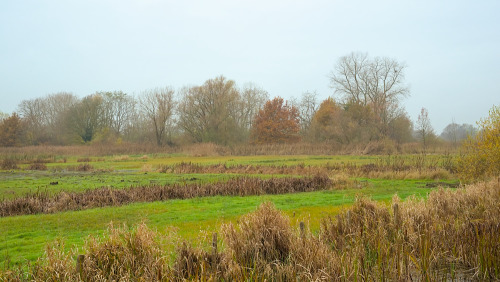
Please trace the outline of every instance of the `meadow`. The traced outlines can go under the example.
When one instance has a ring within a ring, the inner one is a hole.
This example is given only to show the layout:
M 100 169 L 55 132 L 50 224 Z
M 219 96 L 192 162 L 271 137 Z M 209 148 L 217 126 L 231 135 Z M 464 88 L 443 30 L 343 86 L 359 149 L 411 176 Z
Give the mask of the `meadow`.
M 233 242 L 223 230 L 232 224 L 238 224 L 251 213 L 258 213 L 264 203 L 288 220 L 291 231 L 305 225 L 312 239 L 332 231 L 335 221 L 326 226 L 328 220 L 345 214 L 366 200 L 373 201 L 377 207 L 390 211 L 395 198 L 404 203 L 407 199 L 416 203 L 443 189 L 451 191 L 460 190 L 455 168 L 455 156 L 449 154 L 415 155 L 260 155 L 246 156 L 224 155 L 199 156 L 183 153 L 122 154 L 118 155 L 92 154 L 79 155 L 73 154 L 60 155 L 46 152 L 31 155 L 11 153 L 3 155 L 0 173 L 0 195 L 2 207 L 17 205 L 22 212 L 14 216 L 5 213 L 0 219 L 0 265 L 7 280 L 25 278 L 34 276 L 32 265 L 38 265 L 40 271 L 53 253 L 45 246 L 64 243 L 57 259 L 69 256 L 68 265 L 75 265 L 78 254 L 90 253 L 89 238 L 98 238 L 104 242 L 119 230 L 131 236 L 142 227 L 171 242 L 159 248 L 170 261 L 166 265 L 179 265 L 177 260 L 183 253 L 179 246 L 198 246 L 201 250 L 208 249 L 207 237 L 216 232 L 226 234 L 221 244 L 221 253 L 231 251 Z M 259 277 L 276 279 L 275 272 L 264 271 L 265 275 L 260 277 L 256 260 L 254 270 L 247 272 L 208 271 L 182 272 L 185 279 L 198 279 L 204 274 L 206 278 L 225 279 L 232 277 Z M 119 192 L 127 201 L 114 201 L 96 206 L 75 205 L 84 195 L 100 189 Z M 168 189 L 173 197 L 129 197 L 130 193 L 143 194 L 138 189 Z M 48 203 L 54 199 L 64 199 L 53 210 L 35 209 L 27 203 Z M 415 263 L 405 275 L 418 273 L 420 265 L 415 254 Z M 227 186 L 250 192 L 234 194 Z M 355 271 L 367 271 L 373 267 L 365 264 Z M 356 272 L 359 277 L 376 277 Z M 302 190 L 294 189 L 298 186 L 303 186 Z M 303 275 L 295 270 L 294 275 Z

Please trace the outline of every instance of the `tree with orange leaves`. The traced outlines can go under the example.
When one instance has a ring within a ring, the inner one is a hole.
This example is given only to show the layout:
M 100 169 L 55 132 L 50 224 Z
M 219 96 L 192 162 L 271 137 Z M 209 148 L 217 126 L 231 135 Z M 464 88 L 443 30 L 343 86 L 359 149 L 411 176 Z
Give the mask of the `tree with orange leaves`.
M 0 146 L 10 147 L 11 146 L 18 146 L 22 145 L 22 141 L 23 123 L 21 119 L 17 114 L 18 113 L 13 113 L 12 115 L 6 118 L 0 122 Z
M 300 141 L 299 131 L 300 129 L 298 108 L 291 106 L 280 97 L 277 97 L 272 100 L 267 101 L 263 108 L 259 110 L 258 114 L 256 115 L 252 130 L 253 142 L 257 144 L 280 143 L 291 143 Z

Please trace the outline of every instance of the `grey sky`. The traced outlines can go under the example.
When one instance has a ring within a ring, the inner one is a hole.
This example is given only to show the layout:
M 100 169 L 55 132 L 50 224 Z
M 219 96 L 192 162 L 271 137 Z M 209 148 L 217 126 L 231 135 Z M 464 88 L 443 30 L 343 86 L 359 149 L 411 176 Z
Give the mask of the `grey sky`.
M 338 58 L 354 51 L 367 52 L 371 57 L 382 56 L 394 58 L 407 64 L 406 79 L 412 94 L 403 103 L 414 121 L 421 107 L 426 107 L 434 127 L 438 133 L 453 119 L 458 123 L 475 123 L 480 117 L 485 117 L 492 106 L 500 104 L 500 1 L 437 1 L 370 1 L 290 1 L 211 1 L 97 0 L 53 0 L 0 0 L 0 111 L 11 113 L 23 99 L 30 99 L 62 91 L 71 92 L 81 97 L 99 91 L 121 90 L 130 94 L 137 94 L 146 89 L 169 85 L 177 89 L 183 86 L 197 84 L 221 74 L 241 85 L 250 81 L 267 90 L 271 96 L 299 97 L 302 92 L 316 90 L 322 99 L 332 95 L 328 75 Z

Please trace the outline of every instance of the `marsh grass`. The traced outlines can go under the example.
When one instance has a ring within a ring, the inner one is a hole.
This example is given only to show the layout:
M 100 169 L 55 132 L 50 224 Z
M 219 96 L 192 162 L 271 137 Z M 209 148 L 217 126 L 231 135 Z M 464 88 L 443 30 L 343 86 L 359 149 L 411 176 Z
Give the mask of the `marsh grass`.
M 194 247 L 186 243 L 170 242 L 177 245 L 175 255 L 170 255 L 162 244 L 161 235 L 147 228 L 144 224 L 132 229 L 110 229 L 109 235 L 101 239 L 90 238 L 81 252 L 85 258 L 78 269 L 75 264 L 76 252 L 49 251 L 23 273 L 10 270 L 0 274 L 3 280 L 35 280 L 72 281 L 82 279 L 86 281 L 111 280 L 138 280 L 161 281 L 196 280 L 274 280 L 278 281 L 315 280 L 339 281 L 368 280 L 426 281 L 445 280 L 500 280 L 500 239 L 498 235 L 500 224 L 500 184 L 496 181 L 468 186 L 455 191 L 442 189 L 431 192 L 427 201 L 414 198 L 403 202 L 398 197 L 394 197 L 390 206 L 359 197 L 352 207 L 332 218 L 325 217 L 318 234 L 311 233 L 306 226 L 298 229 L 291 227 L 289 218 L 269 203 L 262 204 L 256 211 L 242 217 L 236 222 L 223 225 L 219 234 L 223 235 L 220 241 L 215 240 L 211 248 Z
M 322 165 L 306 165 L 305 163 L 291 164 L 231 164 L 227 162 L 215 164 L 203 164 L 192 162 L 183 162 L 171 164 L 161 164 L 157 166 L 157 171 L 163 173 L 174 173 L 178 174 L 193 173 L 226 173 L 249 174 L 276 174 L 299 175 L 306 175 L 327 174 L 331 176 L 342 174 L 352 177 L 381 178 L 384 179 L 452 179 L 456 170 L 454 157 L 449 155 L 436 156 L 418 155 L 389 155 L 379 157 L 368 163 L 359 163 L 355 161 L 339 162 L 327 162 Z

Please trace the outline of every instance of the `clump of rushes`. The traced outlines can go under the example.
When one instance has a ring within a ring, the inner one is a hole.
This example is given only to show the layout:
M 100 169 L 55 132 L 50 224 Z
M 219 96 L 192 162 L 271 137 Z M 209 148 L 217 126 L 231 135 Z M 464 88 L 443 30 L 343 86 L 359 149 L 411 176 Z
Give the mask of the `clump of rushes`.
M 493 181 L 471 185 L 455 190 L 439 190 L 431 192 L 427 200 L 412 198 L 402 203 L 396 195 L 390 206 L 359 197 L 352 207 L 332 218 L 324 218 L 318 234 L 312 234 L 304 224 L 297 229 L 291 227 L 288 218 L 270 203 L 264 203 L 254 212 L 241 217 L 236 223 L 223 225 L 221 233 L 222 249 L 217 248 L 218 241 L 214 240 L 211 250 L 203 247 L 195 248 L 184 242 L 178 245 L 164 246 L 158 242 L 173 242 L 168 235 L 164 238 L 142 224 L 133 229 L 121 228 L 111 228 L 108 235 L 100 240 L 91 236 L 75 264 L 76 253 L 65 252 L 59 243 L 47 249 L 46 255 L 34 264 L 19 269 L 0 272 L 0 280 L 69 281 L 82 280 L 86 281 L 121 280 L 174 281 L 191 280 L 216 281 L 250 281 L 259 280 L 282 281 L 323 280 L 327 281 L 382 280 L 406 281 L 477 280 L 499 280 L 500 274 L 500 183 Z M 175 256 L 170 256 L 166 249 L 177 249 Z

